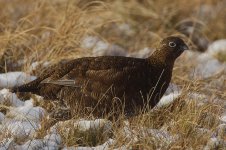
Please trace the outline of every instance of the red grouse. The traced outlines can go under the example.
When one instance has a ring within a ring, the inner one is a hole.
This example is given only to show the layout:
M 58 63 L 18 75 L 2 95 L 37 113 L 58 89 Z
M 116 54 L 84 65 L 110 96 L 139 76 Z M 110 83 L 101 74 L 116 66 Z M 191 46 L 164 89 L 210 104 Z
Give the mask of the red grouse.
M 155 106 L 163 95 L 167 88 L 171 79 L 174 63 L 177 57 L 179 57 L 188 47 L 183 40 L 177 37 L 171 36 L 162 40 L 154 53 L 150 57 L 143 59 L 127 57 L 113 56 L 89 57 L 76 59 L 64 62 L 54 66 L 45 71 L 34 81 L 12 89 L 13 92 L 31 92 L 42 96 L 47 99 L 63 101 L 70 109 L 71 113 L 87 114 L 91 114 L 97 117 L 101 117 L 115 115 L 122 113 L 129 115 L 134 114 L 137 110 L 141 110 L 148 107 L 151 108 Z

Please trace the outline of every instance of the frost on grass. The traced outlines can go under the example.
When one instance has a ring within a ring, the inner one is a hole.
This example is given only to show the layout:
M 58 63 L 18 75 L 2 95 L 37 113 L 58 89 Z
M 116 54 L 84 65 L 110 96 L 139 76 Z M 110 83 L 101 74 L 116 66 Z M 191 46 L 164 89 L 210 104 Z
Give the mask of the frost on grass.
M 11 88 L 15 86 L 18 86 L 31 81 L 37 78 L 35 76 L 31 76 L 23 72 L 7 72 L 9 73 L 0 74 L 0 88 Z

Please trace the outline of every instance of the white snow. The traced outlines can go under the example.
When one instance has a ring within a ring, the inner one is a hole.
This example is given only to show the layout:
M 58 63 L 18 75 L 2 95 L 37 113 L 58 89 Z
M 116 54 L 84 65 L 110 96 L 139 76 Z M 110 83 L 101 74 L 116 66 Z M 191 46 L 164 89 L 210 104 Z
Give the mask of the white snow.
M 61 138 L 59 134 L 49 134 L 45 136 L 44 139 L 35 139 L 29 140 L 23 144 L 21 145 L 17 145 L 16 148 L 17 150 L 34 149 L 41 149 L 52 150 L 59 149 L 59 145 L 60 147 L 62 140 L 61 142 Z
M 223 64 L 220 62 L 215 58 L 209 54 L 207 53 L 203 54 L 200 54 L 197 58 L 198 64 L 194 71 L 190 74 L 196 76 L 194 77 L 203 78 L 207 78 L 215 75 L 223 71 L 226 71 L 226 64 L 223 63 Z
M 8 109 L 6 115 L 2 115 L 2 112 L 0 121 L 2 124 L 0 132 L 4 133 L 8 133 L 12 135 L 13 138 L 17 138 L 21 139 L 28 138 L 33 136 L 36 130 L 40 128 L 40 122 L 42 118 L 43 118 L 45 114 L 45 110 L 43 108 L 39 107 L 34 107 L 32 102 L 33 100 L 31 99 L 24 102 L 19 99 L 16 95 L 17 94 L 12 93 L 7 89 L 4 89 L 0 90 L 0 104 L 3 105 L 7 105 Z
M 13 117 L 13 118 L 18 120 L 19 119 L 26 119 L 34 121 L 41 121 L 41 120 L 44 116 L 46 112 L 45 111 L 43 108 L 39 107 L 33 107 L 33 105 L 32 100 L 29 100 L 25 101 L 25 102 L 24 106 L 20 106 L 15 108 L 11 107 L 9 112 L 8 112 L 7 116 Z
M 21 139 L 28 138 L 34 136 L 35 131 L 40 128 L 40 123 L 34 122 L 35 121 L 24 120 L 20 120 L 8 119 L 6 118 L 2 124 L 3 124 L 3 127 L 2 132 L 6 132 L 11 134 L 12 136 L 12 137 Z
M 195 67 L 195 72 L 191 73 L 195 75 L 195 77 L 206 78 L 213 76 L 223 71 L 226 71 L 226 63 L 223 63 L 218 60 L 214 57 L 220 52 L 226 54 L 226 39 L 221 39 L 223 40 L 219 40 L 215 41 L 209 45 L 208 49 L 205 54 L 200 54 L 196 59 L 198 64 L 196 68 Z
M 43 142 L 44 140 L 44 142 L 46 146 L 43 148 L 50 149 L 58 149 L 60 144 L 61 144 L 62 140 L 61 142 L 61 138 L 59 134 L 49 134 L 45 136 Z
M 95 56 L 124 56 L 129 57 L 142 58 L 146 58 L 151 55 L 151 54 L 153 51 L 154 50 L 147 47 L 146 47 L 140 50 L 130 53 L 128 52 L 124 49 L 118 45 L 114 44 L 111 44 L 101 40 L 97 37 L 93 36 L 86 36 L 81 43 L 81 47 L 85 49 L 91 49 L 92 51 L 92 55 Z
M 222 40 L 217 40 L 212 43 L 208 46 L 207 53 L 211 55 L 211 56 L 215 56 L 216 54 L 221 52 L 222 53 L 226 54 L 226 39 L 220 39 Z
M 113 127 L 112 126 L 111 122 L 104 119 L 97 119 L 93 121 L 91 120 L 81 120 L 75 123 L 74 125 L 77 126 L 78 129 L 82 131 L 86 131 L 92 129 L 98 129 L 103 128 L 107 130 L 109 130 Z
M 3 104 L 12 106 L 16 107 L 24 105 L 24 102 L 19 99 L 15 93 L 8 92 L 10 91 L 7 89 L 3 89 L 1 90 L 0 91 L 0 104 Z
M 181 88 L 177 85 L 173 83 L 170 83 L 165 93 L 164 94 L 164 95 L 168 95 L 172 93 L 179 93 L 181 90 Z
M 133 35 L 135 33 L 132 29 L 130 25 L 125 23 L 123 23 L 119 25 L 118 28 L 120 31 L 128 35 Z
M 225 142 L 221 139 L 219 139 L 215 137 L 212 138 L 210 138 L 208 142 L 207 143 L 207 144 L 204 148 L 204 150 L 207 150 L 220 149 L 221 146 L 223 149 L 222 145 L 223 147 L 223 142 Z
M 12 138 L 6 138 L 8 139 L 4 139 L 3 141 L 0 141 L 0 150 L 10 150 L 15 148 L 13 148 L 15 144 L 14 142 L 14 139 Z
M 67 127 L 69 126 L 70 128 L 73 127 L 77 129 L 82 132 L 85 132 L 91 130 L 96 130 L 103 129 L 104 132 L 109 132 L 112 128 L 112 123 L 109 121 L 105 119 L 88 120 L 81 119 L 79 120 L 75 120 L 61 121 L 57 123 L 53 126 L 50 129 L 51 133 L 57 133 L 57 128 Z
M 42 139 L 37 139 L 33 140 L 30 140 L 25 143 L 22 145 L 17 145 L 16 148 L 18 150 L 24 150 L 27 149 L 25 150 L 29 149 L 33 150 L 34 149 L 42 149 L 45 145 L 43 144 L 45 144 Z
M 149 135 L 154 136 L 152 137 L 156 139 L 155 140 L 159 141 L 163 144 L 167 144 L 168 145 L 173 142 L 175 142 L 175 140 L 179 137 L 175 136 L 169 135 L 171 134 L 167 132 L 167 131 L 155 129 L 149 129 L 145 131 L 144 134 L 145 136 L 145 134 L 151 136 Z
M 101 40 L 97 37 L 93 36 L 89 36 L 85 37 L 81 43 L 81 47 L 85 49 L 91 49 L 92 51 L 92 55 L 95 56 L 101 56 L 105 55 L 112 56 L 126 56 L 127 54 L 127 53 L 124 49 L 117 45 L 107 43 L 107 42 Z
M 78 147 L 66 147 L 62 149 L 64 150 L 106 150 L 110 148 L 108 147 L 114 143 L 116 141 L 112 139 L 108 139 L 106 142 L 101 145 L 100 145 L 93 147 L 80 147 L 82 146 Z
M 31 137 L 34 135 L 35 131 L 39 129 L 40 127 L 40 122 L 43 117 L 44 117 L 45 111 L 43 108 L 39 107 L 33 107 L 32 100 L 27 100 L 23 106 L 16 107 L 11 107 L 5 118 L 2 122 L 3 126 L 3 130 L 10 133 L 13 137 L 18 138 L 26 138 Z
M 0 112 L 0 125 L 5 118 L 5 115 L 4 114 Z
M 224 113 L 220 118 L 221 121 L 225 123 L 226 123 L 226 113 Z
M 25 83 L 33 80 L 37 78 L 35 76 L 31 76 L 23 72 L 10 72 L 6 73 L 0 74 L 0 88 L 12 88 L 12 87 L 21 85 Z
M 28 70 L 28 72 L 31 72 L 37 70 L 37 68 L 41 66 L 42 67 L 48 67 L 51 63 L 48 61 L 43 62 L 41 61 L 35 61 L 37 62 L 33 62 L 30 66 Z
M 149 57 L 154 50 L 150 48 L 146 47 L 142 49 L 134 52 L 130 53 L 127 54 L 128 57 L 143 58 L 145 58 Z
M 59 149 L 59 145 L 60 147 L 62 140 L 61 142 L 61 138 L 59 134 L 49 134 L 45 136 L 44 139 L 37 139 L 29 140 L 23 144 L 21 145 L 17 145 L 16 148 L 17 150 L 32 149 L 41 149 L 52 150 Z
M 200 106 L 204 105 L 204 104 L 209 102 L 208 96 L 204 94 L 197 93 L 193 92 L 189 93 L 188 92 L 188 97 L 191 98 L 192 101 L 195 101 L 198 106 Z
M 160 100 L 156 106 L 157 108 L 166 106 L 170 104 L 177 98 L 181 95 L 181 91 L 178 91 L 178 92 L 167 94 L 169 95 L 164 95 Z

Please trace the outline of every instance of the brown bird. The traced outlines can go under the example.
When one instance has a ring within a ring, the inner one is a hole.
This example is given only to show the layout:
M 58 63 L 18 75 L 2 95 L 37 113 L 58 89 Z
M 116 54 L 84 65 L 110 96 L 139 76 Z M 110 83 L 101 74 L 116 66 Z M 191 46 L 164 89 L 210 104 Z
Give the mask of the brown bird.
M 123 113 L 129 115 L 136 113 L 139 110 L 146 108 L 151 108 L 155 106 L 163 95 L 167 88 L 171 79 L 174 63 L 177 57 L 179 57 L 188 47 L 183 40 L 177 37 L 171 36 L 162 40 L 154 53 L 149 57 L 145 59 L 117 56 L 86 57 L 63 62 L 50 68 L 42 74 L 34 81 L 12 89 L 13 92 L 31 92 L 42 96 L 47 99 L 57 99 L 64 102 L 70 109 L 72 114 L 78 113 L 83 115 L 87 114 L 91 114 L 97 117 L 106 117 L 106 115 L 113 116 Z

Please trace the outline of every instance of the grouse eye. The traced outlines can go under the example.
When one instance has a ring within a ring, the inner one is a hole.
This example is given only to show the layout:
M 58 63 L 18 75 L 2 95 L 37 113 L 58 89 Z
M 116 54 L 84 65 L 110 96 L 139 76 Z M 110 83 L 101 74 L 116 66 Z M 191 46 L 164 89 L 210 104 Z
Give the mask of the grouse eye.
M 176 47 L 176 43 L 172 42 L 169 42 L 169 46 L 172 47 Z

